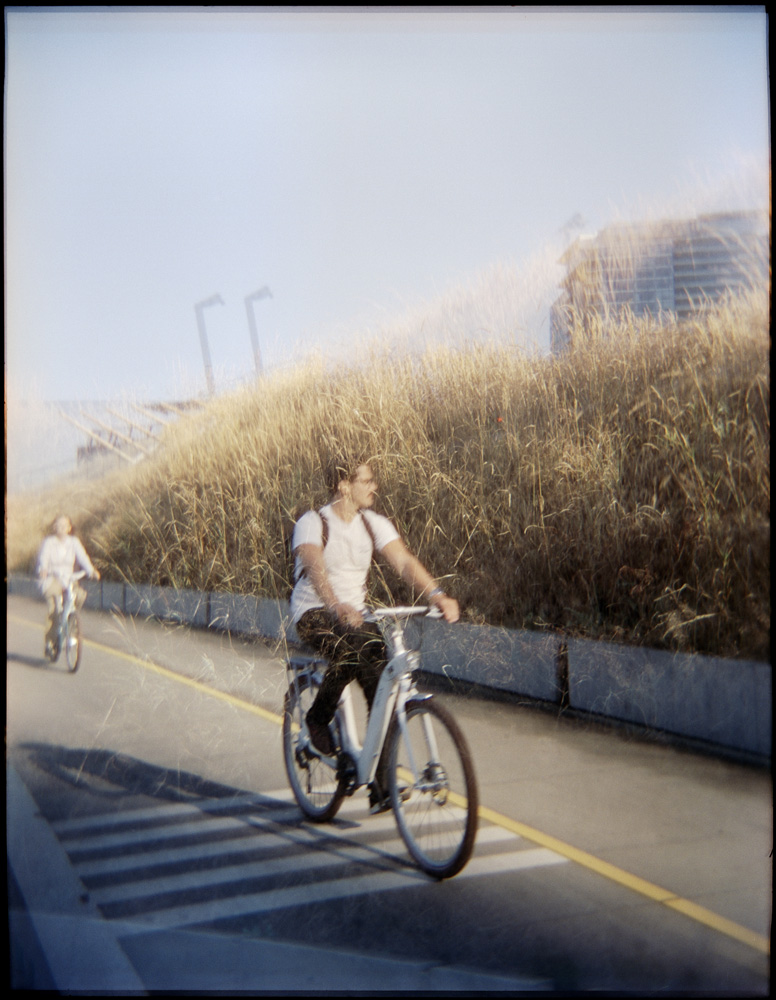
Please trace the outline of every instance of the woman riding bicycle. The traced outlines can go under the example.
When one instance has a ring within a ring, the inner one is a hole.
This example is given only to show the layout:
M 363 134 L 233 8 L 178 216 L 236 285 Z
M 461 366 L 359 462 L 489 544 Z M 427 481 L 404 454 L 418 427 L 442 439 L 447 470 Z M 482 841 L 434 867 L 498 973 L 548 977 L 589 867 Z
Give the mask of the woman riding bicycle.
M 377 626 L 363 622 L 367 575 L 376 548 L 399 577 L 439 608 L 447 622 L 457 622 L 460 613 L 457 601 L 447 596 L 415 556 L 409 552 L 391 521 L 371 510 L 378 489 L 370 464 L 359 460 L 338 459 L 330 464 L 325 480 L 331 495 L 330 502 L 319 511 L 308 511 L 297 521 L 292 539 L 296 582 L 291 599 L 291 613 L 299 638 L 330 661 L 321 688 L 306 718 L 313 746 L 327 756 L 336 752 L 328 727 L 345 686 L 356 679 L 363 690 L 370 710 L 387 657 L 383 638 Z M 389 808 L 383 775 L 385 762 L 381 758 L 370 794 L 370 808 L 375 812 Z
M 100 573 L 93 565 L 80 540 L 71 534 L 73 525 L 67 516 L 61 515 L 54 522 L 52 533 L 45 539 L 40 548 L 37 565 L 37 573 L 40 590 L 47 603 L 47 629 L 45 639 L 45 656 L 53 660 L 57 650 L 58 616 L 58 604 L 65 586 L 74 572 L 76 563 L 93 579 L 100 579 Z M 80 609 L 86 598 L 86 591 L 76 582 L 74 586 L 76 607 Z

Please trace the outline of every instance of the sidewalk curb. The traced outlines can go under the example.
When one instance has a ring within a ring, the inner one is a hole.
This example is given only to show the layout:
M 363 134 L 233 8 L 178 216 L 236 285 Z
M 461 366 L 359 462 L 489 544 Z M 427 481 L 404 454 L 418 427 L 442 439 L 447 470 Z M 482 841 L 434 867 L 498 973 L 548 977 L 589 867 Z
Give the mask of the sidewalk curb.
M 28 790 L 12 765 L 7 764 L 7 850 L 8 862 L 17 882 L 57 991 L 61 993 L 90 991 L 96 982 L 107 991 L 125 994 L 145 994 L 145 989 L 133 966 L 117 941 L 114 932 L 91 901 L 47 821 L 41 816 Z

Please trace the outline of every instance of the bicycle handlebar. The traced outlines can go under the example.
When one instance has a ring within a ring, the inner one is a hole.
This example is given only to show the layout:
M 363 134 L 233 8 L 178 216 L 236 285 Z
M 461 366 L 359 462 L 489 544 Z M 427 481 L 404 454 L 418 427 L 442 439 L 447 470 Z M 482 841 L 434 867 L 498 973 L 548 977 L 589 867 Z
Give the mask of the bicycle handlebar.
M 434 606 L 395 606 L 397 607 L 379 608 L 367 608 L 364 612 L 364 616 L 365 620 L 375 622 L 385 618 L 394 618 L 416 616 L 424 615 L 430 618 L 442 618 L 442 612 Z

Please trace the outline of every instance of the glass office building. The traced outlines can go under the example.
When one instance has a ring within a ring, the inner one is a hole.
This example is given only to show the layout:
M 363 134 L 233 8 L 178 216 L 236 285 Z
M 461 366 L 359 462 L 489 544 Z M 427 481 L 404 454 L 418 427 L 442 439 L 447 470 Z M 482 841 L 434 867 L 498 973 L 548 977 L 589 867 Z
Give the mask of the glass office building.
M 649 316 L 659 321 L 682 321 L 725 296 L 761 286 L 770 276 L 769 220 L 766 213 L 750 212 L 699 216 L 695 219 L 652 223 L 614 225 L 591 237 L 579 237 L 560 259 L 566 269 L 561 294 L 551 308 L 550 325 L 551 351 L 559 354 L 575 336 L 617 322 L 626 311 L 638 317 Z

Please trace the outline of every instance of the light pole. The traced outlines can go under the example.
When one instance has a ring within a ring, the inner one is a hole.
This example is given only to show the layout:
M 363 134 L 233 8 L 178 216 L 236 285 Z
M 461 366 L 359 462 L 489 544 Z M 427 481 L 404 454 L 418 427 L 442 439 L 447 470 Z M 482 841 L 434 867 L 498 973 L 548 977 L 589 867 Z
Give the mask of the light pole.
M 252 308 L 252 303 L 257 300 L 267 297 L 272 297 L 269 287 L 265 286 L 259 290 L 245 297 L 245 302 L 255 363 L 257 377 L 261 377 L 262 369 L 258 337 L 254 312 Z
M 206 307 L 216 304 L 225 304 L 219 294 L 215 294 L 209 298 L 195 305 L 195 309 L 204 364 L 208 391 L 211 396 L 214 394 L 215 388 L 211 362 L 204 319 L 202 312 Z

